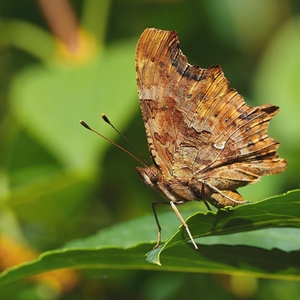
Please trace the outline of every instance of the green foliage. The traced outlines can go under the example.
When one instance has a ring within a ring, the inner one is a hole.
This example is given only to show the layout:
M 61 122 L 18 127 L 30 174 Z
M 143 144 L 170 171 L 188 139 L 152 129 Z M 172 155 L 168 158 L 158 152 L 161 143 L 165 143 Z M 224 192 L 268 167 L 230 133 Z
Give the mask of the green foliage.
M 233 208 L 221 209 L 216 212 L 198 213 L 188 218 L 187 222 L 192 233 L 197 237 L 215 236 L 231 234 L 242 233 L 249 231 L 267 228 L 282 227 L 291 227 L 300 228 L 300 221 L 299 198 L 300 194 L 298 190 L 281 196 L 274 197 L 254 203 Z M 158 249 L 154 249 L 148 256 L 148 261 L 160 264 L 160 255 L 164 250 L 181 244 L 183 240 L 187 241 L 189 237 L 182 226 L 163 246 Z M 236 245 L 245 245 L 254 246 L 251 239 L 244 235 L 236 238 Z M 260 247 L 264 245 L 272 245 L 272 238 L 265 236 L 259 244 Z M 280 247 L 290 251 L 288 245 L 285 240 L 283 245 Z M 248 257 L 248 251 L 246 246 L 243 252 Z M 294 247 L 294 237 L 290 236 L 291 240 L 293 241 L 291 246 Z M 216 238 L 213 243 L 221 243 Z M 253 259 L 253 253 L 251 253 L 250 258 Z M 227 243 L 224 237 L 223 242 Z M 237 264 L 237 259 L 234 260 Z
M 43 272 L 60 268 L 94 269 L 157 269 L 152 263 L 161 265 L 160 269 L 188 272 L 231 274 L 240 274 L 271 278 L 300 280 L 300 266 L 298 258 L 300 254 L 300 241 L 294 236 L 298 232 L 294 230 L 281 231 L 276 237 L 277 241 L 277 248 L 271 247 L 274 243 L 273 237 L 267 234 L 253 234 L 249 236 L 243 232 L 261 229 L 281 227 L 289 227 L 300 228 L 300 191 L 294 191 L 281 196 L 274 197 L 255 203 L 234 208 L 222 209 L 215 212 L 197 213 L 188 218 L 187 223 L 195 238 L 202 237 L 217 236 L 213 241 L 206 241 L 206 245 L 201 244 L 202 239 L 198 239 L 199 249 L 195 250 L 191 244 L 184 244 L 188 239 L 185 229 L 181 227 L 175 234 L 162 245 L 148 253 L 146 263 L 145 252 L 153 246 L 153 219 L 148 216 L 137 219 L 102 230 L 94 236 L 84 239 L 72 242 L 57 250 L 48 251 L 40 255 L 38 259 L 12 268 L 3 272 L 0 278 L 0 285 L 21 278 Z M 227 243 L 227 234 L 244 233 L 234 238 L 235 244 Z M 164 215 L 164 221 L 170 220 L 170 213 Z M 159 263 L 162 258 L 163 264 Z

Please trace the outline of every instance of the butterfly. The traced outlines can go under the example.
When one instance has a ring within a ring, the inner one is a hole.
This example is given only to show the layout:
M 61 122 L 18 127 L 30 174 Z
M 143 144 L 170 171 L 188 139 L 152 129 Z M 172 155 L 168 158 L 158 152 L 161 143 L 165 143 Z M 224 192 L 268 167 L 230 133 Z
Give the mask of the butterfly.
M 246 104 L 242 96 L 234 89 L 229 87 L 229 83 L 223 74 L 221 66 L 215 66 L 205 69 L 189 64 L 186 57 L 180 50 L 177 32 L 148 28 L 142 34 L 137 44 L 135 59 L 137 84 L 141 110 L 145 127 L 149 150 L 153 165 L 136 168 L 143 181 L 150 187 L 157 191 L 168 201 L 162 203 L 169 203 L 186 229 L 196 249 L 197 246 L 185 222 L 176 206 L 191 201 L 203 201 L 209 208 L 208 203 L 218 208 L 229 206 L 235 206 L 246 202 L 238 192 L 237 188 L 257 182 L 261 176 L 275 174 L 282 172 L 286 169 L 287 162 L 278 156 L 276 151 L 280 143 L 269 137 L 267 133 L 269 122 L 277 113 L 280 108 L 269 104 L 253 107 Z M 162 202 L 153 202 L 153 208 L 158 229 L 158 241 L 155 247 L 159 246 L 161 239 L 161 228 L 155 210 L 155 205 Z

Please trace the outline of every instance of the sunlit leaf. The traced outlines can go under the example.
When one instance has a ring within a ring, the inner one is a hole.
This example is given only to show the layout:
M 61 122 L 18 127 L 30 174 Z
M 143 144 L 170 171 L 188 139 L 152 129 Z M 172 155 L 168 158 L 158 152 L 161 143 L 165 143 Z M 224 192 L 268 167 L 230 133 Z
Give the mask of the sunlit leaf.
M 197 239 L 199 250 L 195 250 L 191 243 L 183 243 L 187 240 L 185 232 L 182 228 L 164 244 L 148 253 L 148 261 L 156 264 L 147 263 L 145 254 L 155 243 L 155 227 L 153 216 L 148 216 L 137 219 L 103 230 L 91 237 L 71 242 L 60 249 L 44 252 L 38 259 L 14 267 L 3 272 L 0 278 L 0 284 L 5 284 L 15 280 L 39 273 L 60 268 L 117 269 L 128 269 L 169 270 L 189 272 L 203 272 L 229 274 L 241 274 L 272 278 L 280 278 L 300 280 L 300 263 L 299 259 L 300 251 L 300 242 L 298 238 L 298 233 L 300 226 L 300 191 L 295 191 L 274 197 L 249 205 L 244 205 L 234 209 L 223 209 L 213 213 L 199 213 L 192 216 L 187 221 L 194 236 L 199 237 L 215 236 L 213 243 L 201 244 L 201 239 Z M 289 229 L 285 232 L 280 229 L 274 239 L 280 239 L 284 245 L 281 250 L 273 247 L 281 245 L 275 241 L 272 248 L 272 235 L 262 235 L 258 229 L 271 228 L 276 232 L 276 227 L 293 227 L 298 229 Z M 240 237 L 236 242 L 230 241 L 227 245 L 226 238 L 233 233 L 241 233 L 245 235 L 244 239 Z M 171 218 L 169 212 L 163 216 L 161 221 L 165 222 Z M 246 231 L 257 230 L 258 236 L 254 232 L 249 236 Z M 165 235 L 170 233 L 168 226 Z M 260 246 L 259 239 L 264 241 Z
M 225 235 L 235 233 L 244 232 L 266 228 L 275 227 L 287 227 L 300 228 L 300 191 L 294 191 L 282 195 L 276 196 L 254 203 L 238 206 L 234 208 L 229 208 L 221 209 L 215 212 L 197 213 L 187 219 L 187 223 L 192 234 L 195 238 L 199 237 Z M 189 240 L 189 238 L 185 230 L 182 226 L 164 245 L 158 252 L 155 248 L 155 259 L 152 253 L 149 260 L 149 261 L 160 264 L 159 256 L 163 250 Z M 248 243 L 244 241 L 246 244 L 251 245 L 251 239 Z M 299 242 L 299 250 L 300 248 L 300 240 Z M 201 239 L 199 241 L 201 244 Z

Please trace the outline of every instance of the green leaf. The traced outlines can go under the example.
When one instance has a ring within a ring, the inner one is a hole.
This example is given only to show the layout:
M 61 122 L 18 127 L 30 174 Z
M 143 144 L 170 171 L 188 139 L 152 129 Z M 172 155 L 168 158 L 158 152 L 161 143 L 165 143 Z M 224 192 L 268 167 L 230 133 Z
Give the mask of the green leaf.
M 267 48 L 254 77 L 255 81 L 254 90 L 255 98 L 262 103 L 265 103 L 266 99 L 280 107 L 280 117 L 277 117 L 272 120 L 271 132 L 273 132 L 280 141 L 282 145 L 282 153 L 286 153 L 294 151 L 299 152 L 300 140 L 298 137 L 300 122 L 298 115 L 300 107 L 299 99 L 300 91 L 300 87 L 297 80 L 294 79 L 299 77 L 300 57 L 299 58 L 300 44 L 299 34 L 300 26 L 300 17 L 290 19 L 284 23 L 276 33 L 272 37 Z M 293 120 L 293 122 L 284 122 L 286 120 Z M 281 126 L 283 121 L 286 126 Z M 289 165 L 293 168 L 293 163 Z
M 103 147 L 110 147 L 109 143 L 101 143 L 97 137 L 83 129 L 79 124 L 79 120 L 83 119 L 93 127 L 97 128 L 98 124 L 102 124 L 100 132 L 110 139 L 116 136 L 115 132 L 101 120 L 100 114 L 104 112 L 113 120 L 117 120 L 119 129 L 125 125 L 138 107 L 134 69 L 134 56 L 135 40 L 124 41 L 110 45 L 103 53 L 96 58 L 84 64 L 68 68 L 37 66 L 30 67 L 14 78 L 11 90 L 11 98 L 12 110 L 26 130 L 50 151 L 64 166 L 82 170 L 94 171 L 97 162 L 99 158 L 99 151 L 101 147 L 100 155 L 104 155 Z
M 295 190 L 282 195 L 276 196 L 253 204 L 245 205 L 232 209 L 223 209 L 216 212 L 198 213 L 190 217 L 187 222 L 193 235 L 198 238 L 199 249 L 195 250 L 190 243 L 184 243 L 187 239 L 185 231 L 182 227 L 164 244 L 148 253 L 148 260 L 157 264 L 150 264 L 146 261 L 145 253 L 155 245 L 156 231 L 154 219 L 150 215 L 102 230 L 95 235 L 85 239 L 70 242 L 60 249 L 45 252 L 35 260 L 8 269 L 0 275 L 0 285 L 5 284 L 35 274 L 60 268 L 93 269 L 140 269 L 188 272 L 232 274 L 240 274 L 271 278 L 300 280 L 300 243 L 299 239 L 300 215 L 300 190 Z M 171 210 L 170 211 L 159 216 L 163 229 L 163 237 L 170 235 L 179 223 Z M 159 268 L 161 253 L 163 264 Z M 184 218 L 189 212 L 183 211 Z M 279 228 L 275 227 L 295 227 L 293 228 Z M 245 231 L 256 230 L 251 232 Z
M 187 223 L 194 238 L 200 237 L 211 236 L 225 235 L 259 229 L 274 227 L 291 227 L 300 228 L 300 191 L 294 191 L 281 195 L 272 197 L 255 203 L 251 203 L 233 208 L 228 207 L 214 212 L 209 211 L 205 214 L 201 213 L 197 213 L 188 218 Z M 166 249 L 177 245 L 189 240 L 188 234 L 182 225 L 179 230 L 158 250 L 154 248 L 153 253 L 149 253 L 148 258 L 149 262 L 160 264 L 160 254 Z

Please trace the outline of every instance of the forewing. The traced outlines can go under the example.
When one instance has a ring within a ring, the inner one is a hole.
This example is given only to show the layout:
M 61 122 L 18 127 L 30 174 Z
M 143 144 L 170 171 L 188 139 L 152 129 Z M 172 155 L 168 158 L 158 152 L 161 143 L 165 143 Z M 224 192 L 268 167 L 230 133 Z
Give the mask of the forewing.
M 215 79 L 206 77 L 206 70 L 188 64 L 186 58 L 180 51 L 178 37 L 176 31 L 165 31 L 154 29 L 146 29 L 140 37 L 136 50 L 136 71 L 139 99 L 145 126 L 150 153 L 154 162 L 162 171 L 165 176 L 173 172 L 174 156 L 180 145 L 186 141 L 186 135 L 189 128 L 187 124 L 189 118 L 193 118 L 192 114 L 200 102 L 195 100 L 195 92 L 199 90 L 200 84 L 205 90 L 210 88 L 208 85 Z

